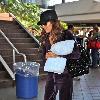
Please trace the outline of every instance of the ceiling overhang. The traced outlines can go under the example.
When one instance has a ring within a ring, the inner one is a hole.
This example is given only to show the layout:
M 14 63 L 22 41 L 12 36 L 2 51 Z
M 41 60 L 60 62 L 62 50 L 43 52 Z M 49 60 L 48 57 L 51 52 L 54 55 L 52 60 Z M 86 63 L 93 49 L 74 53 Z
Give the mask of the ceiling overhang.
M 73 23 L 100 23 L 100 12 L 96 12 L 94 13 L 89 13 L 79 14 L 69 15 L 65 15 L 59 16 L 59 18 L 60 20 L 70 23 L 68 22 Z

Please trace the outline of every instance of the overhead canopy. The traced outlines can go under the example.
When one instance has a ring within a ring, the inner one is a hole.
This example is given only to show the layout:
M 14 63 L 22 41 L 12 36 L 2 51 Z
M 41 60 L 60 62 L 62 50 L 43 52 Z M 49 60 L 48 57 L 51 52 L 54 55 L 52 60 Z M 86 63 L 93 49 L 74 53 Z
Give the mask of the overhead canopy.
M 72 2 L 61 4 L 55 5 L 55 9 L 58 15 L 59 19 L 68 23 L 100 23 L 100 2 L 96 2 L 95 0 L 78 0 L 80 1 L 75 1 L 71 3 Z
M 63 16 L 59 16 L 59 19 L 66 22 L 71 23 L 100 23 L 100 12 L 96 12 L 98 13 L 94 13 L 82 14 L 71 15 Z

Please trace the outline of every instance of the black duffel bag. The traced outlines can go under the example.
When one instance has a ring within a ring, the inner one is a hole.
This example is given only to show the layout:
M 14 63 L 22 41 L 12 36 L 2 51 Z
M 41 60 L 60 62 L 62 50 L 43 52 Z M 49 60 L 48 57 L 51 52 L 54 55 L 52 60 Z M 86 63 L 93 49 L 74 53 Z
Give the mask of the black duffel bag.
M 81 76 L 82 75 L 90 73 L 89 72 L 90 58 L 88 53 L 85 49 L 84 47 L 79 44 L 78 45 L 76 42 L 75 47 L 72 53 L 67 56 L 68 61 L 67 62 L 67 69 L 68 71 L 72 76 L 73 77 Z

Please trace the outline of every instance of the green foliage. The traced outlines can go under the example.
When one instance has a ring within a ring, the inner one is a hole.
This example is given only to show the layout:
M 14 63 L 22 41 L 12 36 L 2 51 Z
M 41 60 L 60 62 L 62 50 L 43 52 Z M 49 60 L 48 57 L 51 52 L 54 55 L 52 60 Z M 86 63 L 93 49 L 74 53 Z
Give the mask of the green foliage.
M 27 29 L 29 26 L 33 26 L 32 27 L 37 29 L 38 31 L 40 28 L 37 24 L 37 23 L 39 19 L 40 9 L 38 5 L 37 4 L 29 3 L 24 3 L 20 0 L 7 0 L 7 2 L 3 1 L 5 0 L 0 0 L 0 12 L 8 12 L 12 13 L 15 17 L 16 15 L 16 17 Z
M 60 22 L 62 27 L 65 29 L 67 29 L 67 23 L 66 23 L 62 21 Z
M 37 25 L 37 23 L 39 20 L 39 16 L 41 11 L 39 5 L 31 3 L 25 3 L 21 1 L 23 0 L 0 0 L 0 12 L 8 12 L 12 13 L 15 17 L 16 15 L 16 17 L 19 21 L 20 23 L 21 21 L 21 25 L 22 24 L 27 28 L 31 27 L 36 30 L 37 30 L 35 34 L 33 35 L 37 37 L 41 34 L 39 34 L 41 30 L 40 26 Z M 63 22 L 61 22 L 62 27 L 65 29 L 67 29 L 67 24 Z M 45 0 L 48 1 L 50 0 Z

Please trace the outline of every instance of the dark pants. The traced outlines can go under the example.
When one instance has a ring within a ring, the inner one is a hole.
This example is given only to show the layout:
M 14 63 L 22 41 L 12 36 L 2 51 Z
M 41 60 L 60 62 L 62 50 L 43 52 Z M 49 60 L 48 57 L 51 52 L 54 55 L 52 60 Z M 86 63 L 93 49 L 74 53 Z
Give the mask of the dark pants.
M 56 95 L 59 89 L 59 100 L 72 100 L 72 96 L 73 86 L 73 80 L 70 74 L 66 73 L 67 74 L 58 74 L 48 73 L 47 82 L 46 81 L 45 91 L 44 100 L 56 100 Z
M 97 67 L 98 63 L 98 57 L 99 59 L 98 55 L 99 57 L 98 53 L 98 49 L 92 49 L 91 51 L 92 61 L 92 65 L 93 67 Z

